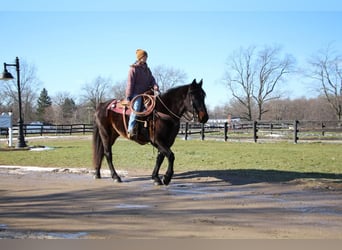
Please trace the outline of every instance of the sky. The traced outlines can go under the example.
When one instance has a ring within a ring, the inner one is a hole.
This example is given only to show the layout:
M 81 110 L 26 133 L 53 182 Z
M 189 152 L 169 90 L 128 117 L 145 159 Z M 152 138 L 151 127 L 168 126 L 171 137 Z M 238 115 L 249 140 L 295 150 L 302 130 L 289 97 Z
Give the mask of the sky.
M 222 82 L 229 57 L 236 50 L 253 46 L 260 48 L 266 45 L 281 46 L 283 54 L 290 54 L 296 58 L 297 66 L 304 67 L 308 58 L 332 43 L 336 51 L 342 52 L 342 33 L 340 29 L 342 22 L 342 2 L 338 0 L 318 1 L 296 0 L 278 1 L 262 0 L 256 1 L 241 0 L 237 1 L 221 0 L 175 0 L 171 2 L 152 0 L 141 1 L 137 0 L 121 1 L 99 0 L 95 1 L 83 0 L 62 0 L 58 1 L 28 0 L 16 0 L 6 1 L 0 0 L 0 20 L 2 25 L 0 41 L 0 62 L 13 63 L 16 57 L 36 67 L 38 77 L 51 96 L 59 92 L 69 92 L 77 99 L 81 92 L 82 86 L 99 76 L 111 78 L 114 83 L 126 80 L 129 66 L 135 61 L 135 50 L 139 48 L 146 50 L 149 54 L 148 63 L 151 69 L 157 66 L 162 65 L 184 71 L 188 78 L 186 83 L 190 83 L 193 79 L 203 79 L 203 86 L 207 94 L 207 105 L 212 107 L 226 103 L 230 100 L 230 93 Z M 290 78 L 282 84 L 288 98 L 309 97 L 315 95 L 309 88 L 307 82 L 300 78 Z

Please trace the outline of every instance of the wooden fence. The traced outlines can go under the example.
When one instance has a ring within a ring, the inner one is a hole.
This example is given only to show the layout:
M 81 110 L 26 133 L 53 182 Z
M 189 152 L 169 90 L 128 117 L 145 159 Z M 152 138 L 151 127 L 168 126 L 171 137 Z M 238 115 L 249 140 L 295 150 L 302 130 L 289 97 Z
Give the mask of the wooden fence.
M 269 140 L 283 140 L 292 141 L 297 144 L 298 140 L 308 141 L 317 140 L 321 141 L 325 140 L 336 141 L 342 141 L 342 122 L 336 121 L 296 121 L 248 121 L 231 123 L 225 122 L 210 122 L 205 124 L 193 123 L 182 123 L 179 134 L 183 136 L 185 140 L 192 138 L 200 138 L 201 140 L 210 139 L 229 141 L 251 140 L 255 142 Z
M 77 134 L 81 134 L 92 133 L 93 129 L 93 125 L 91 124 L 80 124 L 58 125 L 52 125 L 32 124 L 24 124 L 23 128 L 25 136 L 30 135 L 53 135 L 70 134 L 68 135 Z M 13 125 L 13 134 L 18 134 L 18 125 Z M 0 134 L 6 135 L 8 134 L 7 129 L 2 129 Z
M 217 122 L 213 121 L 205 124 L 195 123 L 181 123 L 179 136 L 184 138 L 185 140 L 194 139 L 204 140 L 209 139 L 229 141 L 241 141 L 246 140 L 255 142 L 269 140 L 283 140 L 292 141 L 296 143 L 300 140 L 338 141 L 342 141 L 342 122 L 336 121 L 249 121 L 229 123 L 227 122 Z M 59 135 L 88 134 L 93 132 L 93 124 L 50 125 L 29 124 L 24 124 L 24 135 Z M 0 136 L 7 136 L 7 129 L 1 129 Z M 18 134 L 18 126 L 14 124 L 13 129 L 14 134 Z

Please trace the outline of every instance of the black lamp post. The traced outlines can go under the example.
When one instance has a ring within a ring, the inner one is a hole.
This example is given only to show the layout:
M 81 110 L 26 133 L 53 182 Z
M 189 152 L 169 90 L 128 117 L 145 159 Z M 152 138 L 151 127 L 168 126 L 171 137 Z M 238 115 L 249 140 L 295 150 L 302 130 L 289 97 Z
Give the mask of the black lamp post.
M 19 130 L 17 146 L 15 147 L 20 148 L 22 148 L 27 147 L 24 136 L 23 129 L 22 109 L 21 96 L 20 77 L 20 70 L 19 59 L 20 58 L 16 57 L 16 63 L 14 64 L 10 64 L 4 63 L 4 71 L 0 76 L 0 80 L 10 80 L 14 79 L 14 78 L 10 72 L 8 72 L 6 67 L 9 66 L 14 66 L 16 67 L 17 77 L 18 98 L 19 106 Z

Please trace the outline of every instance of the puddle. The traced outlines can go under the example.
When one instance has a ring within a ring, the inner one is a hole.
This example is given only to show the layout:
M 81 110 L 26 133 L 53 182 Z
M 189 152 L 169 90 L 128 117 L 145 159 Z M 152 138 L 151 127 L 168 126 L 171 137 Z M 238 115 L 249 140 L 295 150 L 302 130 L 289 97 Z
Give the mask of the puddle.
M 119 204 L 115 206 L 115 208 L 128 209 L 140 209 L 152 207 L 148 205 L 131 204 L 130 204 Z
M 50 233 L 42 232 L 38 232 L 38 233 L 33 234 L 39 238 L 50 239 L 78 239 L 84 237 L 88 235 L 88 233 L 84 232 L 70 233 L 66 233 L 54 232 Z
M 231 187 L 211 187 L 194 184 L 190 183 L 188 184 L 175 184 L 166 188 L 166 189 L 171 195 L 182 196 L 190 196 L 192 200 L 205 200 L 209 199 L 211 200 L 218 199 L 222 199 L 222 197 L 227 197 L 232 191 Z
M 88 233 L 84 232 L 77 232 L 73 233 L 63 232 L 42 232 L 22 231 L 18 231 L 9 229 L 7 225 L 3 224 L 0 224 L 0 239 L 80 239 L 88 235 Z

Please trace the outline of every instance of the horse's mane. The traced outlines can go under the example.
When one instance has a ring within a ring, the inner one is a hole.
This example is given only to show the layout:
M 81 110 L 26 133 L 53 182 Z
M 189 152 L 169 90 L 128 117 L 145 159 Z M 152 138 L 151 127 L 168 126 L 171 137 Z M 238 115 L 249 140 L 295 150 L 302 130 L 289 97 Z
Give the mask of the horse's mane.
M 184 93 L 188 90 L 191 85 L 191 83 L 189 84 L 183 85 L 174 87 L 167 90 L 165 93 L 161 94 L 161 96 L 165 97 L 177 95 L 178 94 L 179 96 L 179 92 L 184 92 Z M 202 90 L 204 96 L 206 96 L 206 93 Z
M 162 97 L 173 96 L 177 94 L 178 92 L 182 91 L 182 92 L 189 88 L 190 84 L 186 84 L 188 85 L 183 85 L 174 87 L 169 89 L 165 92 L 161 94 Z

